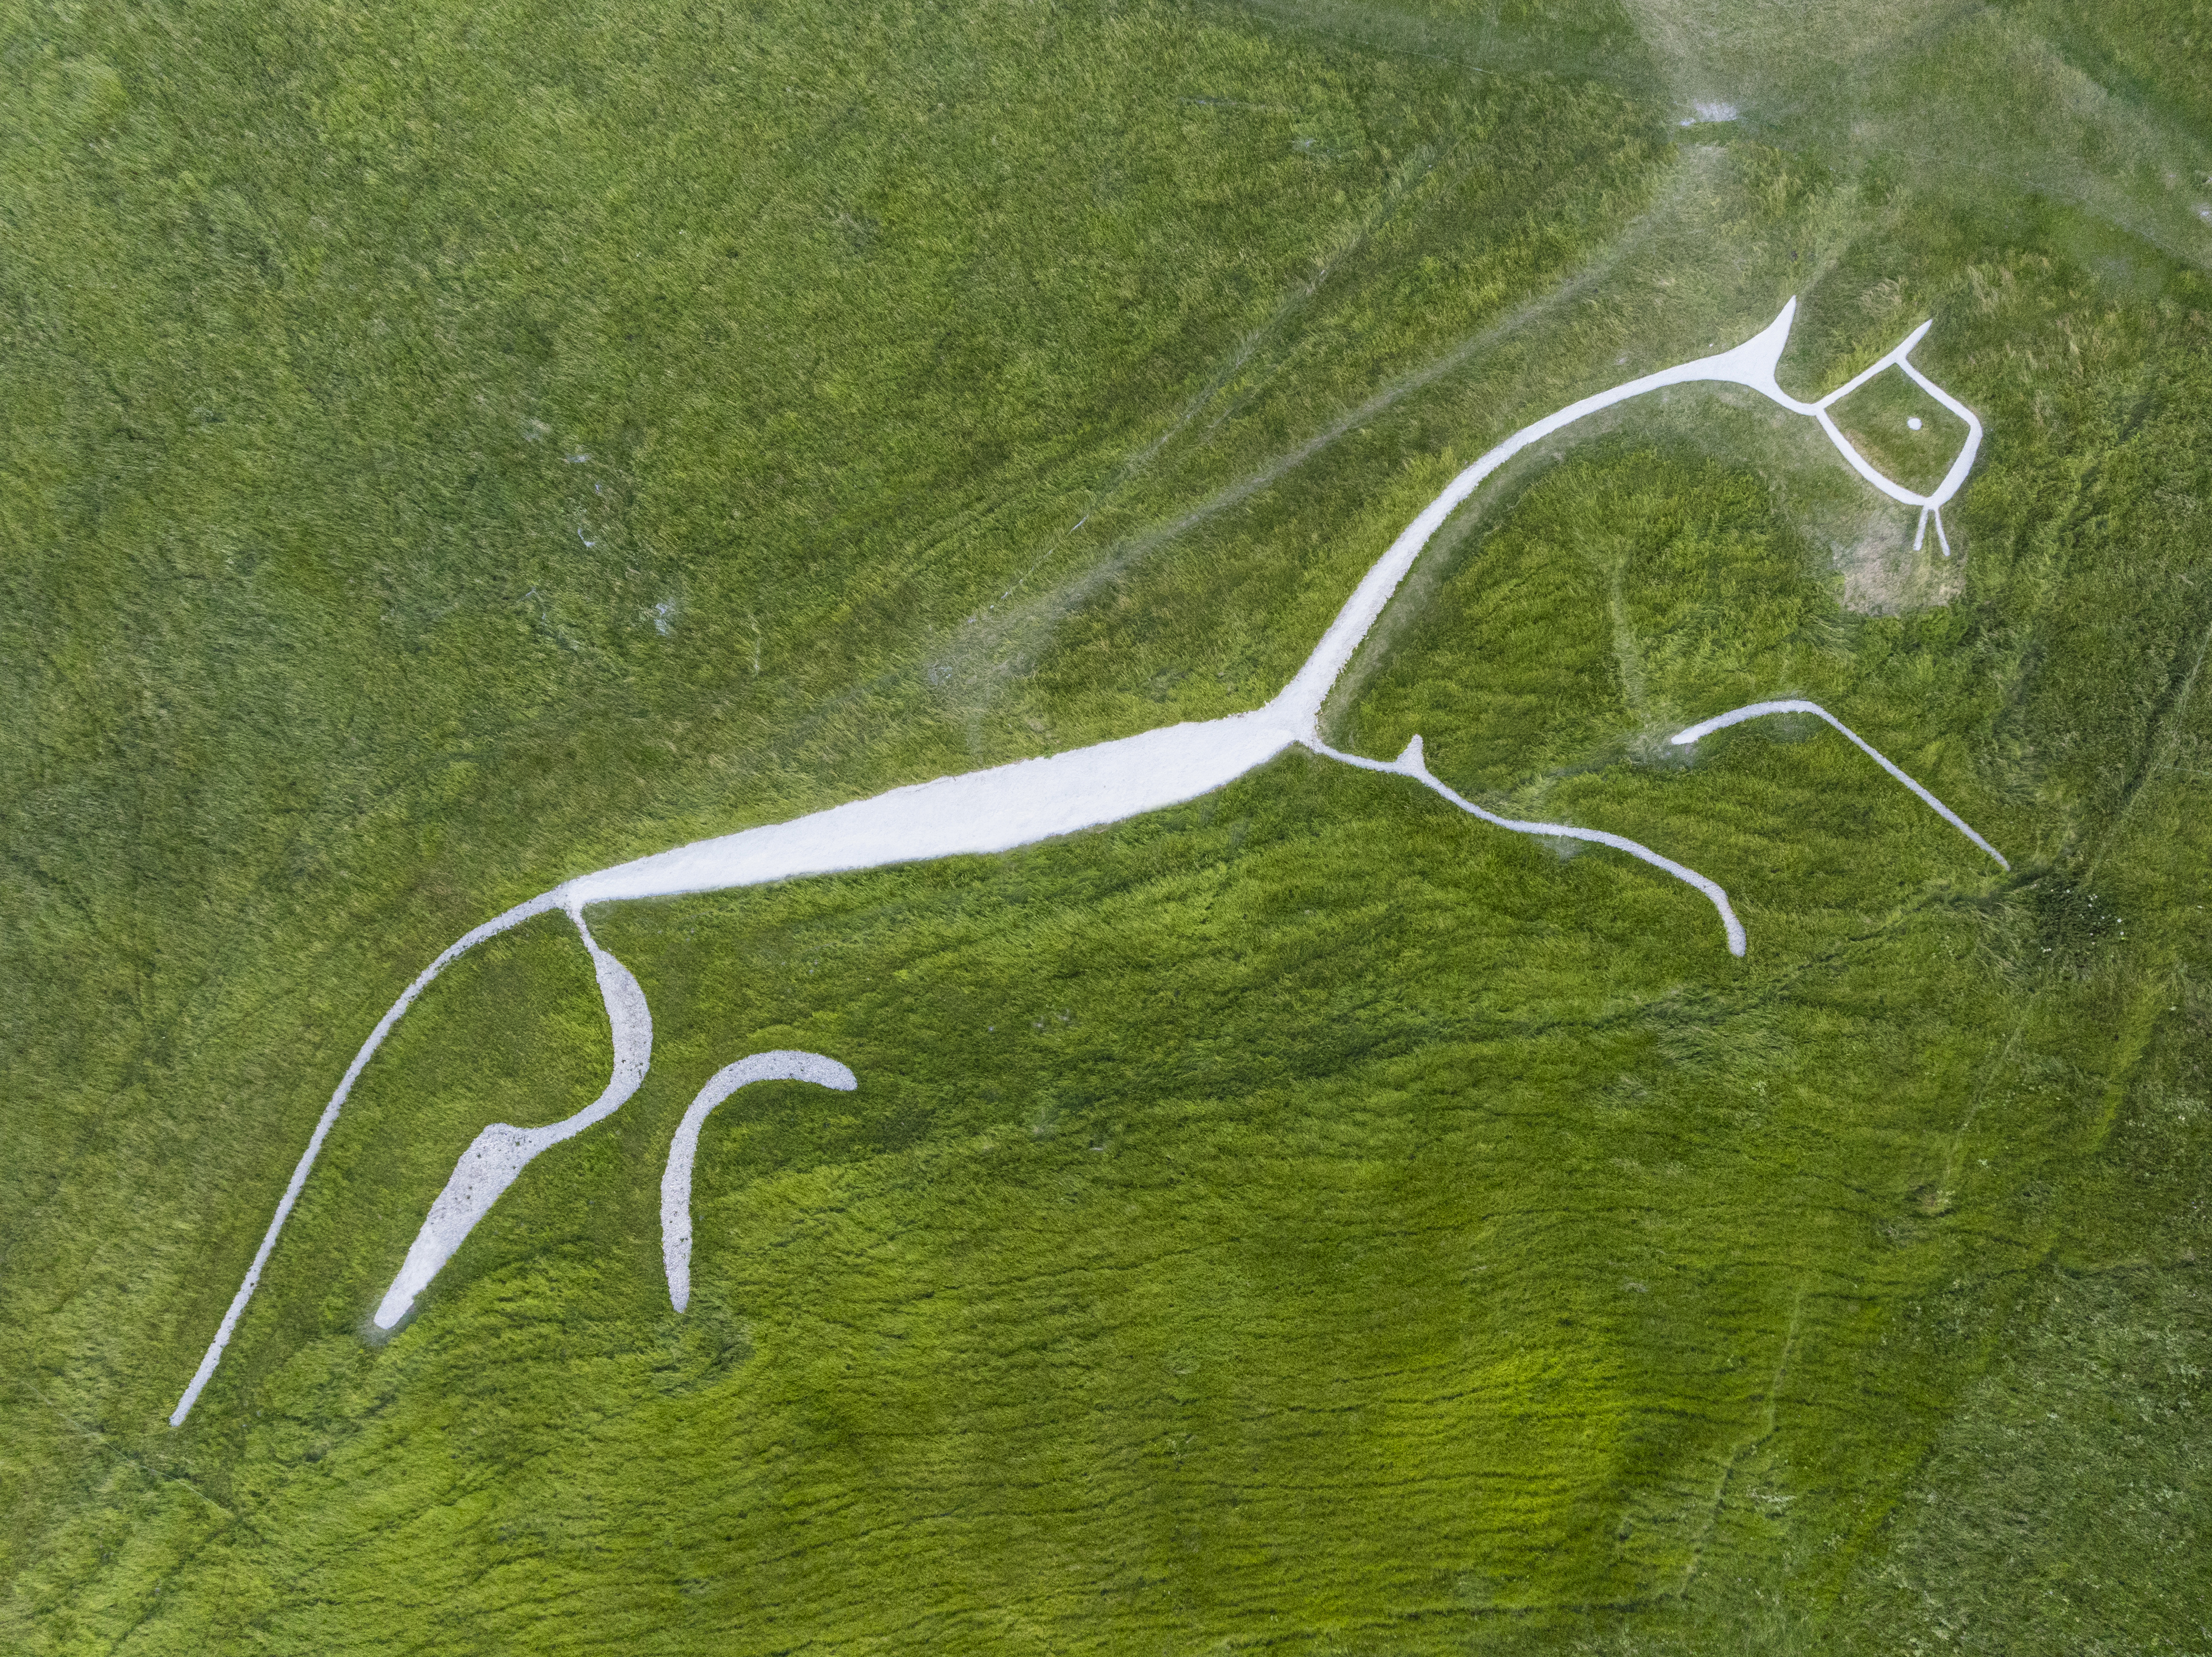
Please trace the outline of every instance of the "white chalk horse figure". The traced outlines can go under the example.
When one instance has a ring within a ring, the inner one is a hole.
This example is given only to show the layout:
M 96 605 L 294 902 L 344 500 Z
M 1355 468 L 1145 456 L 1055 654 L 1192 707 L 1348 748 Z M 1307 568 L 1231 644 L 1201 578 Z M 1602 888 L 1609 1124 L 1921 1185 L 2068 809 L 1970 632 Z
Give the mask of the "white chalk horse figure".
M 1817 403 L 1802 403 L 1780 390 L 1774 375 L 1796 308 L 1794 298 L 1768 327 L 1735 349 L 1674 366 L 1583 399 L 1514 433 L 1457 475 L 1375 563 L 1289 685 L 1262 708 L 1224 718 L 1164 728 L 1080 749 L 900 789 L 782 823 L 712 838 L 575 878 L 477 927 L 437 956 L 381 1019 L 348 1068 L 295 1168 L 241 1286 L 170 1420 L 181 1424 L 216 1366 L 325 1137 L 363 1068 L 404 1009 L 448 963 L 483 940 L 543 912 L 565 911 L 590 954 L 612 1030 L 612 1079 L 594 1102 L 567 1119 L 531 1130 L 494 1124 L 472 1142 L 432 1207 L 374 1319 L 378 1328 L 393 1327 L 531 1158 L 607 1117 L 635 1093 L 647 1071 L 653 1036 L 649 1010 L 635 978 L 594 940 L 584 914 L 591 905 L 734 888 L 814 874 L 859 870 L 958 855 L 998 852 L 1176 805 L 1222 787 L 1292 746 L 1422 783 L 1487 823 L 1515 832 L 1592 842 L 1622 850 L 1692 886 L 1713 903 L 1732 953 L 1744 953 L 1745 934 L 1723 889 L 1709 879 L 1625 837 L 1568 825 L 1508 819 L 1480 809 L 1429 774 L 1419 737 L 1392 763 L 1340 752 L 1322 741 L 1318 721 L 1326 697 L 1428 539 L 1486 478 L 1517 452 L 1592 413 L 1662 387 L 1706 381 L 1747 387 L 1791 411 L 1815 418 L 1852 467 L 1887 496 L 1921 508 L 1920 534 L 1933 515 L 1948 556 L 1939 512 L 1970 472 L 1983 434 L 1976 415 L 1916 370 L 1908 356 L 1929 329 L 1925 322 L 1872 367 Z M 1926 496 L 1905 489 L 1875 469 L 1845 440 L 1827 408 L 1893 364 L 1966 423 L 1967 439 L 1941 484 Z M 817 1054 L 761 1054 L 719 1073 L 685 1117 L 664 1184 L 664 1247 L 672 1303 L 682 1311 L 689 1295 L 690 1155 L 706 1112 L 745 1081 L 780 1077 L 848 1088 L 856 1085 L 848 1069 Z M 1761 713 L 1810 711 L 1835 726 L 2002 864 L 1995 850 L 1927 791 L 1814 704 L 1788 701 L 1734 710 L 1680 734 L 1678 743 Z

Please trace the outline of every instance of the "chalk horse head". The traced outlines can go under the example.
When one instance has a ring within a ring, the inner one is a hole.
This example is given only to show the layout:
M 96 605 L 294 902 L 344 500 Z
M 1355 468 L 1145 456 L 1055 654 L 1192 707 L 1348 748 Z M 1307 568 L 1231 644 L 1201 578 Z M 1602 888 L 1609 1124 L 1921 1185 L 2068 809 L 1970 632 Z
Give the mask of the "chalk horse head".
M 347 1069 L 300 1159 L 241 1285 L 169 1420 L 180 1426 L 216 1367 L 325 1141 L 362 1070 L 404 1010 L 449 962 L 485 939 L 541 913 L 565 912 L 590 956 L 609 1020 L 614 1059 L 609 1084 L 588 1106 L 562 1121 L 528 1130 L 496 1123 L 477 1136 L 436 1197 L 373 1319 L 378 1328 L 395 1328 L 483 1215 L 536 1155 L 611 1115 L 637 1091 L 649 1069 L 653 1038 L 651 1014 L 638 980 L 592 936 L 585 912 L 593 904 L 723 890 L 816 874 L 866 869 L 952 856 L 997 852 L 1184 802 L 1229 783 L 1291 746 L 1419 783 L 1487 824 L 1512 832 L 1581 840 L 1620 850 L 1696 888 L 1715 907 L 1730 953 L 1744 953 L 1745 932 L 1720 884 L 1628 838 L 1581 825 L 1504 819 L 1464 799 L 1427 772 L 1419 736 L 1391 763 L 1339 752 L 1322 740 L 1318 721 L 1329 691 L 1429 539 L 1491 473 L 1525 447 L 1600 410 L 1670 385 L 1736 383 L 1818 423 L 1851 467 L 1881 493 L 1921 509 L 1921 533 L 1932 516 L 1948 556 L 1940 512 L 1971 472 L 1983 430 L 1974 413 L 1922 375 L 1909 358 L 1927 323 L 1863 372 L 1815 403 L 1783 393 L 1774 376 L 1796 308 L 1793 298 L 1769 326 L 1738 346 L 1598 392 L 1517 430 L 1459 473 L 1372 565 L 1292 681 L 1264 707 L 1222 718 L 1168 727 L 1077 750 L 906 787 L 795 819 L 705 840 L 575 878 L 475 928 L 440 954 L 386 1011 Z M 1968 438 L 1941 483 L 1923 494 L 1881 474 L 1850 444 L 1828 412 L 1835 404 L 1893 365 L 1966 424 Z M 841 1089 L 859 1085 L 849 1069 L 824 1055 L 776 1051 L 739 1061 L 707 1083 L 677 1131 L 663 1185 L 663 1245 L 672 1305 L 681 1313 L 690 1296 L 691 1163 L 707 1112 L 750 1081 L 791 1079 Z M 1759 704 L 1717 715 L 1677 735 L 1679 743 L 1763 713 L 1810 712 L 1830 722 L 1999 863 L 2003 859 L 1953 812 L 1822 708 L 1795 701 Z
M 1795 412 L 1811 416 L 1850 466 L 1878 490 L 1901 503 L 1921 509 L 1912 546 L 1921 548 L 1928 524 L 1933 519 L 1944 557 L 1950 557 L 1950 547 L 1942 523 L 1941 509 L 1962 486 L 1978 454 L 1984 429 L 1975 412 L 1929 378 L 1912 362 L 1911 354 L 1932 327 L 1932 320 L 1924 320 L 1893 349 L 1844 384 L 1813 403 L 1803 403 L 1783 393 L 1773 375 L 1795 313 L 1794 297 L 1771 326 L 1730 356 L 1742 356 L 1747 372 L 1741 381 Z M 1831 416 L 1832 408 L 1893 366 L 1965 425 L 1967 435 L 1943 477 L 1932 490 L 1924 493 L 1912 490 L 1882 473 L 1850 442 Z

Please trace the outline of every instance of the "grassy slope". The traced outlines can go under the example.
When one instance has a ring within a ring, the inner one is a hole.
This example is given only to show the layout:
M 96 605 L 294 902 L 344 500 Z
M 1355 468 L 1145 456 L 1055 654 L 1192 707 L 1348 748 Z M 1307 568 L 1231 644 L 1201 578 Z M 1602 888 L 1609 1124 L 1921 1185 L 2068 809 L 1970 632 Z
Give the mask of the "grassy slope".
M 11 1638 L 33 1648 L 1069 1647 L 1232 1640 L 1352 1650 L 1492 1642 L 1820 1644 L 1968 1624 L 2008 1649 L 2003 1444 L 2123 1458 L 2162 1491 L 2142 1545 L 2185 1532 L 2204 1499 L 2180 1429 L 2195 1386 L 2191 922 L 2162 911 L 2202 874 L 2197 772 L 2205 295 L 2142 186 L 1962 203 L 1827 140 L 1817 101 L 1776 95 L 1765 145 L 1667 149 L 1661 85 L 1680 36 L 1601 15 L 1575 36 L 1575 85 L 1502 76 L 1547 19 L 1166 12 L 395 12 L 375 22 L 301 8 L 149 12 L 129 26 L 20 14 L 9 35 L 8 414 L 9 1063 L 5 1492 Z M 1836 606 L 1834 462 L 1753 411 L 1682 398 L 1521 467 L 1391 618 L 1336 717 L 1372 752 L 1417 729 L 1461 786 L 1651 839 L 1739 894 L 1754 954 L 1732 965 L 1700 900 L 1614 859 L 1493 836 L 1390 783 L 1292 758 L 1186 811 L 1012 857 L 623 911 L 603 929 L 652 994 L 661 1040 L 646 1092 L 518 1185 L 396 1340 L 365 1343 L 361 1321 L 454 1154 L 483 1123 L 564 1114 L 605 1063 L 578 952 L 541 923 L 459 968 L 365 1079 L 222 1376 L 185 1435 L 161 1427 L 344 1056 L 408 973 L 472 920 L 578 868 L 939 771 L 1247 704 L 1271 691 L 1397 524 L 1483 443 L 1576 393 L 1763 319 L 1793 289 L 1807 299 L 1788 382 L 1825 390 L 1933 310 L 1923 362 L 1989 422 L 1988 459 L 1954 513 L 1966 588 L 1948 609 L 1864 619 Z M 760 1088 L 718 1116 L 702 1151 L 694 1313 L 665 1315 L 653 1232 L 659 1158 L 690 1090 L 730 1057 L 780 1044 L 846 1057 L 861 1093 Z M 2017 856 L 2008 882 L 1830 736 L 1737 732 L 1686 765 L 1648 741 L 1672 719 L 1788 691 L 1829 701 Z M 2092 1575 L 2149 1642 L 2186 1627 L 2183 1569 L 2130 1583 L 2115 1540 Z M 2137 1429 L 2098 1420 L 2099 1368 L 2163 1330 Z M 2048 1571 L 2112 1538 L 2091 1498 L 2045 1489 Z M 2046 1427 L 2015 1407 L 2040 1387 L 2073 1401 Z

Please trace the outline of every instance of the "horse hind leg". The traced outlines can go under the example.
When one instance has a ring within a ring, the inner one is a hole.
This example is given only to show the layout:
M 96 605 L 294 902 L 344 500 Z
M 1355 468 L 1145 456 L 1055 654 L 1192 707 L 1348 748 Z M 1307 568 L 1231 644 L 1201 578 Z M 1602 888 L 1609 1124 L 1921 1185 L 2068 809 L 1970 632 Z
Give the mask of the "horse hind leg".
M 414 1240 L 400 1270 L 374 1315 L 375 1327 L 390 1330 L 407 1314 L 414 1302 L 486 1213 L 537 1154 L 611 1115 L 638 1090 L 650 1065 L 652 1021 L 641 986 L 624 966 L 599 945 L 585 922 L 580 903 L 565 906 L 592 958 L 611 1033 L 615 1060 L 609 1084 L 590 1106 L 560 1122 L 530 1130 L 497 1123 L 484 1129 L 464 1152 Z
M 779 1050 L 750 1056 L 720 1070 L 698 1093 L 678 1125 L 662 1181 L 662 1216 L 664 1258 L 672 1305 L 679 1315 L 687 1309 L 690 1287 L 690 1267 L 693 1237 L 690 1197 L 697 1142 L 707 1116 L 732 1093 L 755 1081 L 799 1080 L 842 1091 L 855 1090 L 858 1081 L 848 1067 L 818 1054 L 797 1050 Z

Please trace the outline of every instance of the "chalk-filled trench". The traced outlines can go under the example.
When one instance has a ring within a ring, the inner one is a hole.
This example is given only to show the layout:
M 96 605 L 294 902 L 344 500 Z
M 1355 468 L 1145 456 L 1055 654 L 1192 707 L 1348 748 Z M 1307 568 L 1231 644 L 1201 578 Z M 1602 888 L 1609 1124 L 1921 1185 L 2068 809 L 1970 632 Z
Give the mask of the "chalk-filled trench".
M 1668 368 L 1583 399 L 1515 432 L 1460 472 L 1371 566 L 1289 685 L 1262 708 L 1212 721 L 1182 723 L 1061 753 L 904 787 L 795 819 L 714 838 L 575 878 L 477 927 L 441 953 L 408 987 L 368 1035 L 320 1117 L 239 1288 L 169 1420 L 181 1426 L 216 1368 L 328 1135 L 359 1075 L 398 1018 L 446 966 L 478 943 L 540 913 L 564 911 L 590 953 L 611 1033 L 613 1067 L 608 1085 L 590 1106 L 560 1122 L 530 1130 L 495 1123 L 477 1136 L 433 1203 L 373 1319 L 380 1329 L 398 1325 L 473 1228 L 535 1156 L 611 1115 L 637 1091 L 650 1065 L 653 1023 L 637 979 L 592 936 L 584 911 L 593 904 L 731 889 L 811 874 L 863 870 L 948 856 L 999 852 L 1182 803 L 1223 787 L 1294 746 L 1364 769 L 1407 777 L 1488 824 L 1513 832 L 1587 841 L 1623 851 L 1695 888 L 1714 905 L 1730 953 L 1745 953 L 1745 929 L 1717 882 L 1626 837 L 1574 825 L 1502 818 L 1468 801 L 1428 772 L 1419 737 L 1391 763 L 1339 752 L 1321 740 L 1318 718 L 1328 694 L 1430 539 L 1488 476 L 1529 445 L 1599 411 L 1668 387 L 1704 382 L 1745 386 L 1793 412 L 1814 418 L 1853 468 L 1886 494 L 1935 517 L 1948 555 L 1939 511 L 1970 472 L 1983 432 L 1973 413 L 1925 378 L 1908 360 L 1928 323 L 1861 375 L 1817 403 L 1802 403 L 1780 390 L 1774 374 L 1796 311 L 1794 298 L 1766 328 L 1733 350 Z M 1893 364 L 1967 423 L 1968 439 L 1938 488 L 1924 495 L 1896 485 L 1857 454 L 1826 412 L 1830 405 Z M 718 1073 L 684 1118 L 663 1183 L 664 1251 L 672 1300 L 680 1312 L 690 1293 L 691 1161 L 705 1114 L 745 1081 L 782 1076 L 840 1088 L 855 1086 L 850 1070 L 817 1054 L 757 1054 Z M 2005 861 L 1954 812 L 1824 710 L 1807 702 L 1774 702 L 1735 710 L 1688 728 L 1673 740 L 1684 745 L 1714 729 L 1771 712 L 1808 712 L 1834 726 L 1990 856 Z

